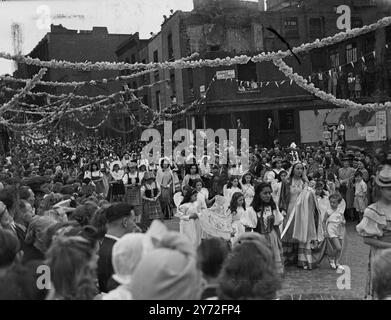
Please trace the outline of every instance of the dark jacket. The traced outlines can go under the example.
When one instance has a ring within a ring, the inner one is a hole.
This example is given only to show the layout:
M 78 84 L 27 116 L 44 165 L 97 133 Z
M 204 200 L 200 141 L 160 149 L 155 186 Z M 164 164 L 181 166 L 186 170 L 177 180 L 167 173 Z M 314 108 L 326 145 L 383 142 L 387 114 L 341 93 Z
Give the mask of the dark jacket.
M 101 292 L 105 293 L 109 292 L 109 286 L 108 288 L 109 281 L 114 272 L 112 264 L 112 250 L 116 240 L 106 237 L 105 237 L 100 247 L 99 253 L 98 266 L 98 277 L 99 287 Z

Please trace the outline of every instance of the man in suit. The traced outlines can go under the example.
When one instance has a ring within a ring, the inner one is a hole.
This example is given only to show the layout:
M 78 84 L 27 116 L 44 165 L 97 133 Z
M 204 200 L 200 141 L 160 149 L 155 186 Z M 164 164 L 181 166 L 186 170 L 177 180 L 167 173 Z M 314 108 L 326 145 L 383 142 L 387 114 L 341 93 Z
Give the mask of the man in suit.
M 106 293 L 114 289 L 119 285 L 111 279 L 114 272 L 112 264 L 112 249 L 117 240 L 127 233 L 140 232 L 140 230 L 137 226 L 135 220 L 135 214 L 133 206 L 126 203 L 117 203 L 108 207 L 106 212 L 107 228 L 107 232 L 100 247 L 98 265 L 98 279 L 101 292 Z
M 267 141 L 268 147 L 273 147 L 274 145 L 274 141 L 276 137 L 277 131 L 277 130 L 272 119 L 273 118 L 268 118 L 267 128 L 266 129 Z

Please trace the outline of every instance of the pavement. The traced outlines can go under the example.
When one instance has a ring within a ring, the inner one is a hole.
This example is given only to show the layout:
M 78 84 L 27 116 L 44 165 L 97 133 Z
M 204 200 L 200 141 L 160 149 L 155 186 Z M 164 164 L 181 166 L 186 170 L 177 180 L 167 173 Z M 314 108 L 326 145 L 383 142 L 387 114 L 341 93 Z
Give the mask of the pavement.
M 365 287 L 367 275 L 367 270 L 369 254 L 369 247 L 363 243 L 363 239 L 359 236 L 355 230 L 356 223 L 347 223 L 347 239 L 346 248 L 340 263 L 345 266 L 345 272 L 334 270 L 329 267 L 328 258 L 323 259 L 319 266 L 310 271 L 308 271 L 294 267 L 287 267 L 282 284 L 282 289 L 278 292 L 279 299 L 290 300 L 328 300 L 332 299 L 337 300 L 363 299 L 365 292 Z M 171 230 L 179 231 L 179 222 L 176 218 L 166 222 L 167 227 Z M 338 288 L 338 282 L 340 289 Z

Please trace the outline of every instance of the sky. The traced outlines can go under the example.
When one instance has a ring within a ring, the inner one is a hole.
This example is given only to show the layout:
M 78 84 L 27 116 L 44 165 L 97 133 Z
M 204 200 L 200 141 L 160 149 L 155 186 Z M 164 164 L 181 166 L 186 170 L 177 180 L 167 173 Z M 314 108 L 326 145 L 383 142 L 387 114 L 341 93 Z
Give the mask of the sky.
M 20 24 L 22 39 L 20 47 L 22 54 L 28 54 L 49 30 L 50 23 L 61 24 L 68 29 L 77 29 L 92 30 L 92 26 L 107 26 L 110 33 L 123 33 L 127 34 L 139 32 L 141 37 L 149 37 L 150 32 L 158 33 L 164 15 L 170 16 L 170 9 L 176 10 L 189 11 L 193 10 L 193 0 L 48 0 L 44 1 L 28 0 L 1 0 L 0 5 L 0 51 L 14 53 L 12 30 L 12 24 Z M 12 73 L 14 69 L 14 63 L 0 58 L 0 74 Z

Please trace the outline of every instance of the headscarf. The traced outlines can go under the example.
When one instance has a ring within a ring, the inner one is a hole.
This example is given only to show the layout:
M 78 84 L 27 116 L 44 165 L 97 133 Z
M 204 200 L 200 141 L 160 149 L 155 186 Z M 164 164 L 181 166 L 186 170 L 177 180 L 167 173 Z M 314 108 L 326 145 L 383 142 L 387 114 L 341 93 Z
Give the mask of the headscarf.
M 147 237 L 145 234 L 137 233 L 132 233 L 125 235 L 116 242 L 113 247 L 112 256 L 112 261 L 114 272 L 113 279 L 117 282 L 124 285 L 129 285 L 131 281 L 134 272 L 144 253 L 147 243 Z
M 201 274 L 197 267 L 196 258 L 196 254 L 192 244 L 185 236 L 177 232 L 168 232 L 161 240 L 158 247 L 145 255 L 140 262 L 133 275 L 131 290 L 135 300 L 195 300 L 199 299 L 201 282 Z

